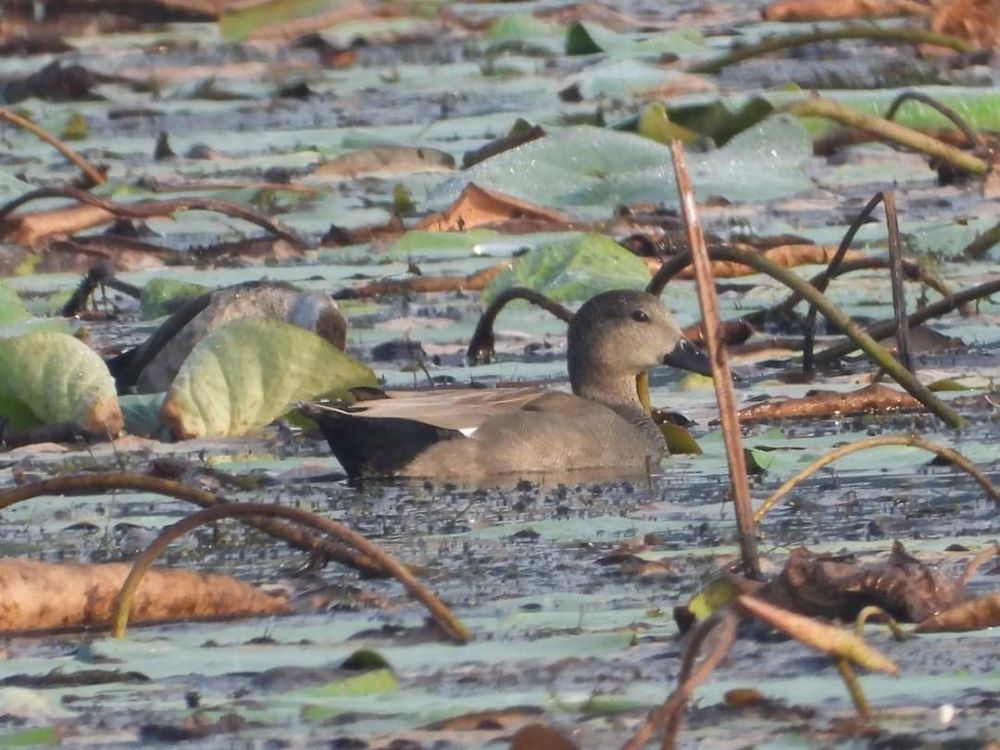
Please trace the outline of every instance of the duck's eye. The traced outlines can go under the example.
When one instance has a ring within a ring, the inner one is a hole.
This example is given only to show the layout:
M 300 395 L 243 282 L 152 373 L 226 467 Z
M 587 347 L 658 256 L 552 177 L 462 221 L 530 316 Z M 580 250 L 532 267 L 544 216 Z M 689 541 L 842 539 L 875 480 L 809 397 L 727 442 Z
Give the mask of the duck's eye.
M 638 322 L 646 323 L 650 321 L 650 317 L 645 311 L 641 310 L 634 310 L 631 314 L 632 319 Z

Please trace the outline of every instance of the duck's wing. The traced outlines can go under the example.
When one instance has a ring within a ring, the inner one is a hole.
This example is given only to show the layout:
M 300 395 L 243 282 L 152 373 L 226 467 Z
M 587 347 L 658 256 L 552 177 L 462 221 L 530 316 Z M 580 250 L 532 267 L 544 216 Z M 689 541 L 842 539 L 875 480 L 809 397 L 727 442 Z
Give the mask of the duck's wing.
M 330 447 L 350 478 L 393 476 L 434 444 L 455 439 L 463 439 L 463 434 L 456 430 L 446 429 L 412 419 L 389 417 L 376 418 L 316 404 L 301 404 L 299 409 L 316 422 Z
M 518 386 L 518 387 L 446 389 L 423 391 L 392 391 L 387 393 L 385 398 L 361 401 L 349 408 L 351 413 L 375 419 L 400 419 L 417 421 L 441 429 L 458 431 L 466 435 L 470 434 L 487 419 L 498 414 L 522 409 L 537 399 L 553 392 L 537 386 Z

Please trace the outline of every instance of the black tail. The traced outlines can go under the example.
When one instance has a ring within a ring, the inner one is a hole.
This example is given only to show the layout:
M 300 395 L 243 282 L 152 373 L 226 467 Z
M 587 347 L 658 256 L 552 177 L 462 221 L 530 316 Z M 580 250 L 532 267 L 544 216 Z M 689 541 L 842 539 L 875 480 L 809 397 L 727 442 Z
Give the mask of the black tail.
M 464 437 L 460 431 L 438 427 L 414 420 L 390 417 L 369 417 L 315 404 L 302 404 L 299 408 L 307 416 L 316 421 L 332 451 L 351 479 L 367 477 L 385 477 L 395 475 L 427 448 L 438 442 Z

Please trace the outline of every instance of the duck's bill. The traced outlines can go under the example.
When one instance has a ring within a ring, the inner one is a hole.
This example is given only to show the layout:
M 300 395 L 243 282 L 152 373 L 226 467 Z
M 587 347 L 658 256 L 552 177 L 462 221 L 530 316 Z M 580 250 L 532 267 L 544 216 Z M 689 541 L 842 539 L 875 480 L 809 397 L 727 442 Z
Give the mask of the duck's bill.
M 712 375 L 710 360 L 704 351 L 689 340 L 681 339 L 672 352 L 666 355 L 663 360 L 663 364 L 694 372 L 708 376 Z

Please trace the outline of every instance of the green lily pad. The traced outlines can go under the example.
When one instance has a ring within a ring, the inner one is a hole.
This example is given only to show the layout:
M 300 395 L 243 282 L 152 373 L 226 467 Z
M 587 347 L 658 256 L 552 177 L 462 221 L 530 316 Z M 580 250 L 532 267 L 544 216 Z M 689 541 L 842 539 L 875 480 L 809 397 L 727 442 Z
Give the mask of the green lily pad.
M 546 36 L 553 33 L 556 29 L 553 25 L 539 19 L 528 13 L 513 13 L 499 17 L 486 32 L 485 37 L 492 40 L 519 40 Z
M 123 417 L 126 431 L 130 434 L 147 437 L 156 437 L 162 430 L 159 415 L 166 393 L 144 393 L 142 394 L 125 394 L 119 396 L 119 402 Z
M 696 104 L 669 108 L 668 114 L 671 122 L 675 125 L 712 138 L 720 146 L 726 143 L 737 134 L 757 125 L 772 114 L 774 107 L 770 102 L 761 97 L 753 97 L 741 105 L 732 109 L 719 99 L 707 104 Z
M 22 748 L 55 745 L 61 744 L 61 733 L 56 726 L 29 728 L 7 733 L 0 734 L 0 748 L 5 750 L 9 748 Z
M 12 427 L 19 429 L 48 424 L 74 423 L 93 435 L 117 434 L 123 428 L 123 420 L 118 401 L 114 382 L 104 362 L 96 352 L 76 338 L 59 332 L 36 332 L 12 338 L 0 339 L 0 370 L 4 375 L 0 380 L 0 415 L 9 419 Z
M 7 286 L 0 284 L 0 325 L 6 325 L 24 320 L 28 317 L 28 313 L 18 294 Z
M 672 121 L 666 108 L 661 102 L 653 102 L 644 109 L 640 116 L 638 124 L 637 131 L 642 136 L 663 144 L 668 144 L 673 140 L 679 140 L 685 143 L 690 143 L 695 141 L 699 138 L 699 134 Z
M 649 273 L 643 261 L 604 235 L 589 234 L 578 238 L 542 246 L 517 259 L 513 265 L 490 282 L 482 294 L 482 303 L 487 304 L 502 290 L 515 286 L 523 286 L 538 290 L 555 300 L 585 300 L 602 291 L 625 288 L 642 289 L 649 279 Z
M 565 51 L 567 55 L 584 55 L 606 53 L 618 56 L 655 56 L 670 53 L 680 56 L 702 53 L 706 49 L 702 35 L 696 28 L 680 29 L 637 38 L 616 32 L 591 22 L 575 21 L 566 28 Z
M 577 126 L 561 130 L 480 163 L 444 185 L 431 200 L 450 204 L 470 181 L 534 203 L 554 207 L 579 207 L 577 213 L 586 213 L 585 207 L 595 207 L 591 214 L 603 216 L 616 205 L 650 201 L 660 203 L 676 194 L 669 148 L 638 135 L 587 126 Z M 733 202 L 757 202 L 788 197 L 814 188 L 804 169 L 812 157 L 812 144 L 803 127 L 795 118 L 782 115 L 770 118 L 733 138 L 726 146 L 703 154 L 689 153 L 688 160 L 698 197 L 723 196 Z
M 209 287 L 199 284 L 177 280 L 166 277 L 156 277 L 147 283 L 142 289 L 140 300 L 141 314 L 143 320 L 155 319 L 174 312 L 180 304 L 209 291 Z
M 265 425 L 284 414 L 297 402 L 325 396 L 344 396 L 350 387 L 376 385 L 377 379 L 370 369 L 342 352 L 318 335 L 285 321 L 272 318 L 250 317 L 230 322 L 202 339 L 186 359 L 168 392 L 160 413 L 162 421 L 176 439 L 213 436 L 239 436 Z
M 454 256 L 458 255 L 463 256 L 476 254 L 477 246 L 490 239 L 498 236 L 498 231 L 485 229 L 476 229 L 463 232 L 434 232 L 422 230 L 411 230 L 402 235 L 388 251 L 388 255 L 396 258 L 419 259 Z
M 334 13 L 340 8 L 347 8 L 355 4 L 350 0 L 273 0 L 266 2 L 224 12 L 219 19 L 219 30 L 223 40 L 227 42 L 241 41 L 251 36 L 257 31 L 264 28 L 274 28 L 300 20 L 327 13 Z

